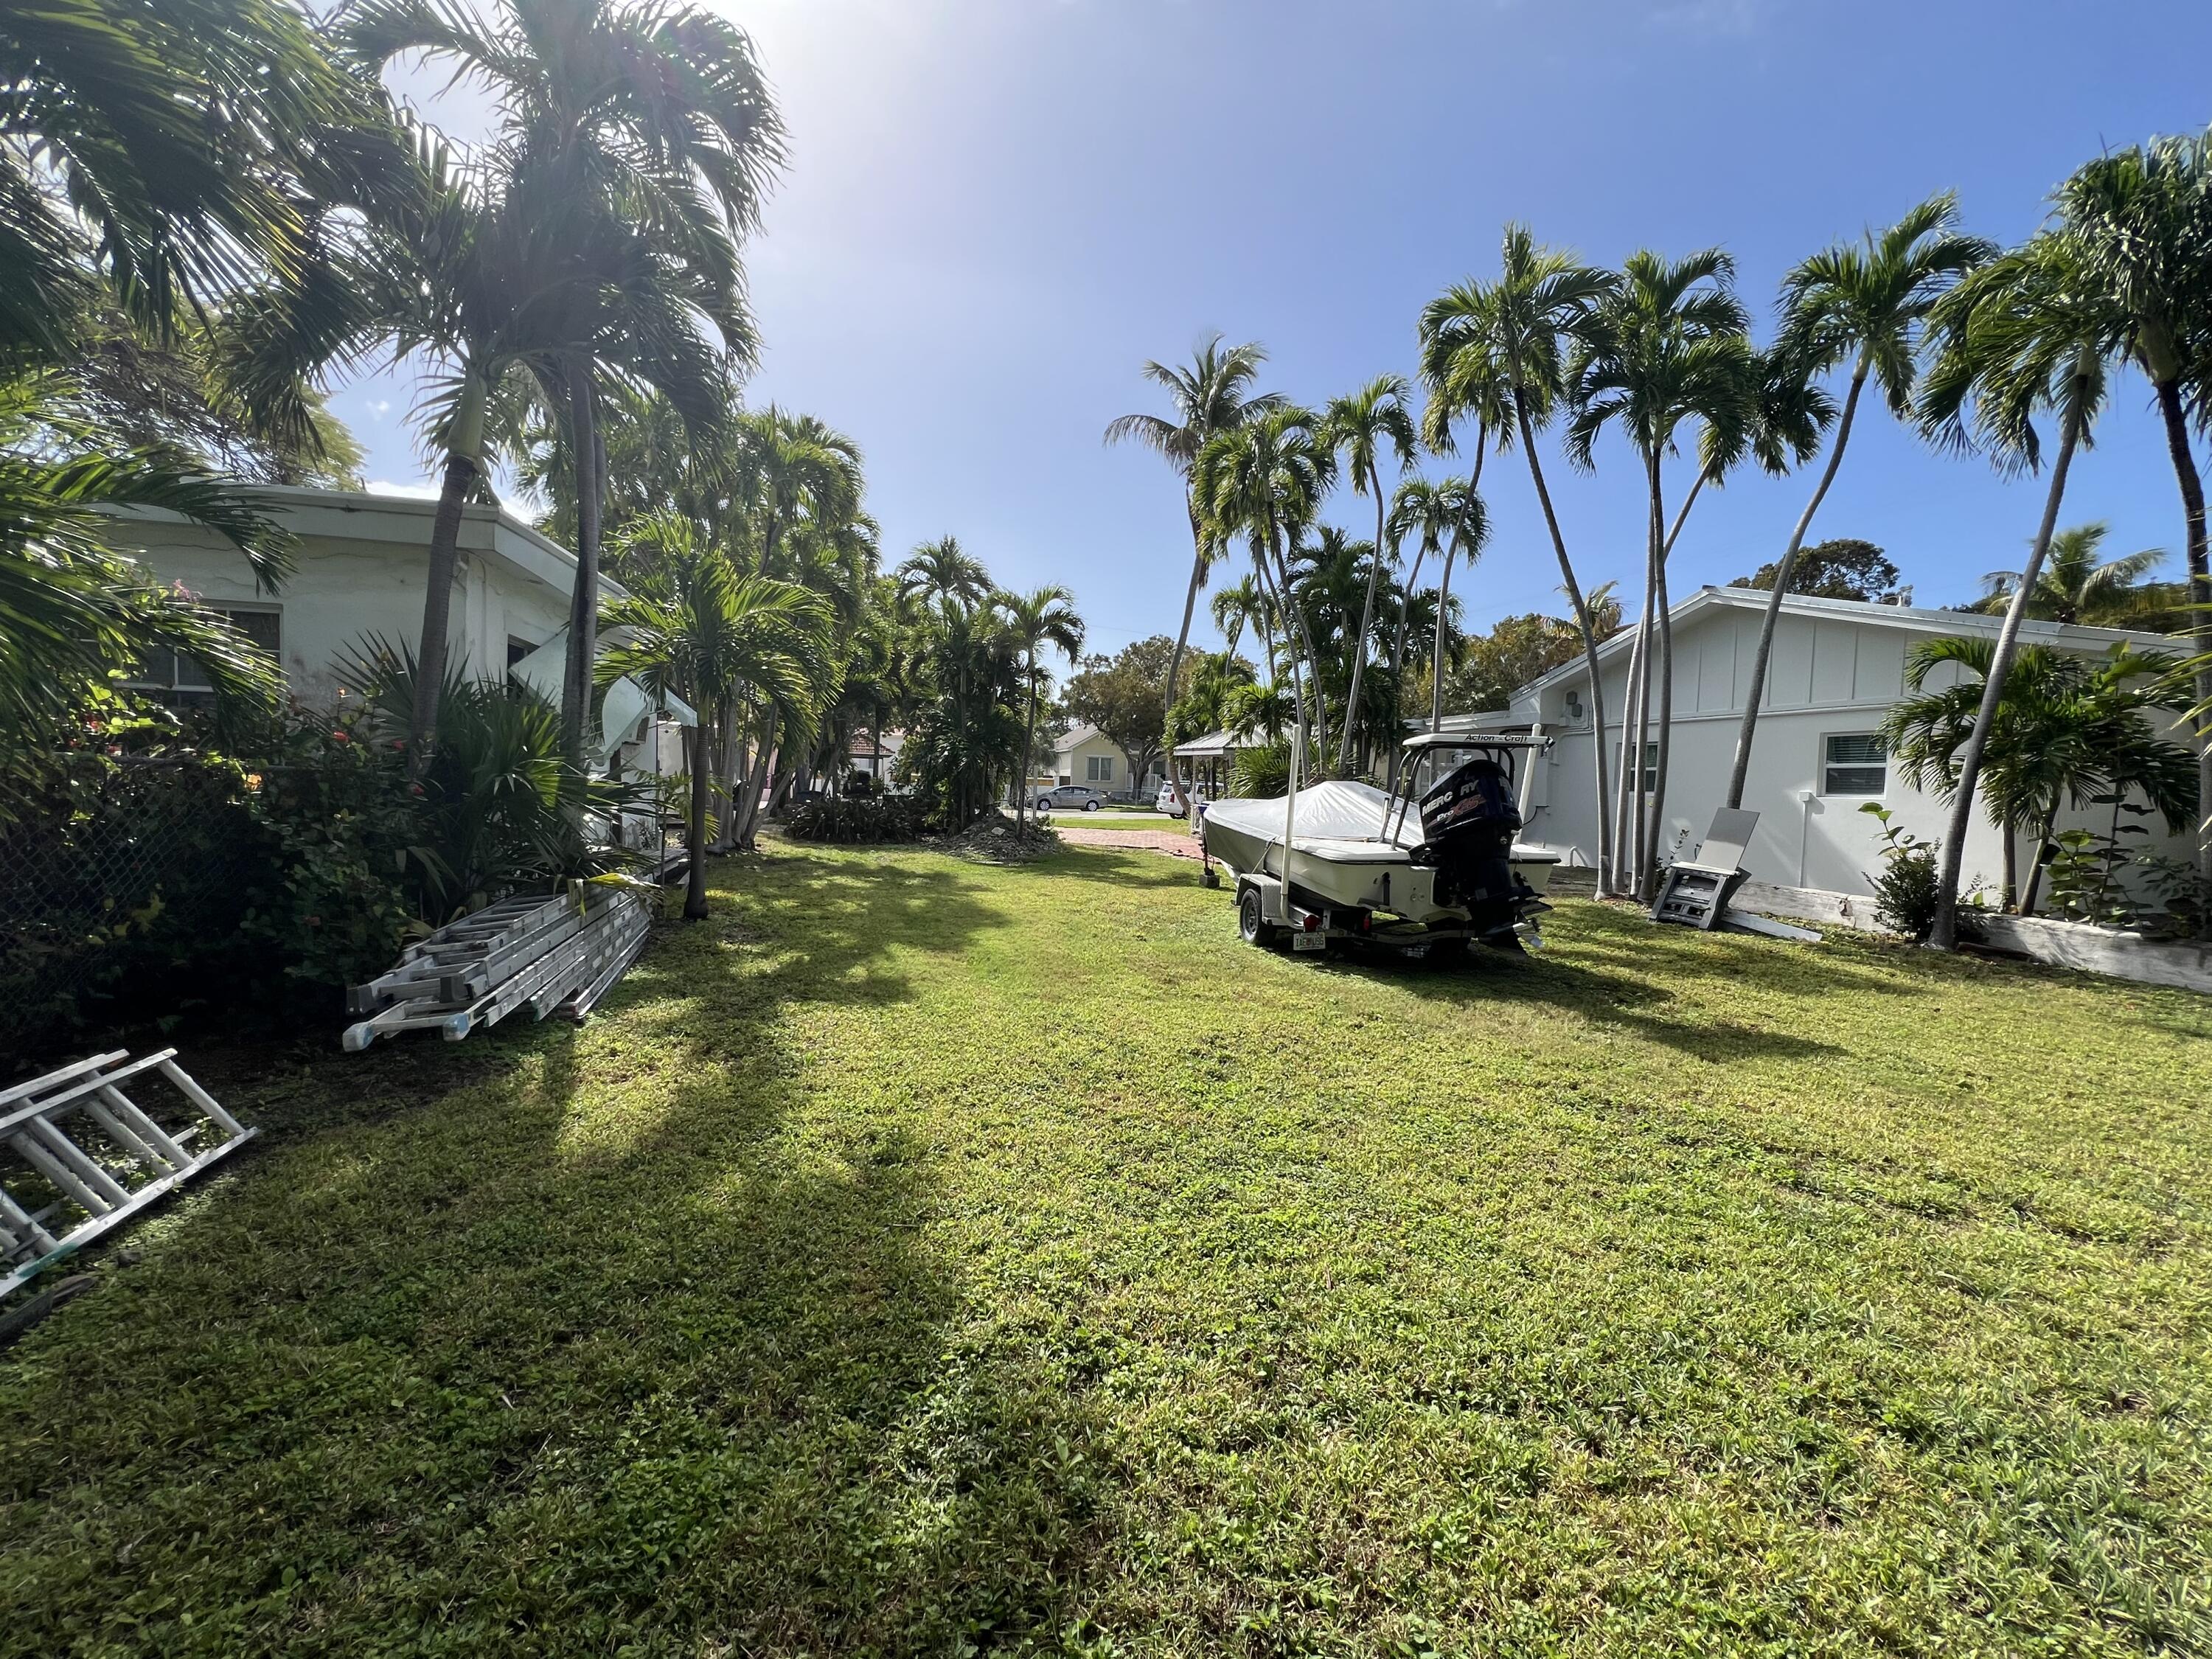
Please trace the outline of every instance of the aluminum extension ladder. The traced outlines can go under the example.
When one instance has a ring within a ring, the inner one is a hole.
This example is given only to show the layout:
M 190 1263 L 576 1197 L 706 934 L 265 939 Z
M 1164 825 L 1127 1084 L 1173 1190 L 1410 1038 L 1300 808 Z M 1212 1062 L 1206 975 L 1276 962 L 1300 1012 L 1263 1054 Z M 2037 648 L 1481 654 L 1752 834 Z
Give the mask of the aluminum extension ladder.
M 0 1297 L 118 1225 L 252 1138 L 258 1131 L 243 1127 L 175 1062 L 175 1049 L 164 1049 L 133 1060 L 125 1050 L 103 1054 L 0 1091 L 0 1146 L 12 1151 L 21 1167 L 0 1167 Z M 167 1125 L 123 1091 L 126 1081 L 137 1090 L 158 1076 L 182 1097 L 183 1109 L 161 1108 Z M 82 1218 L 64 1225 L 70 1212 Z

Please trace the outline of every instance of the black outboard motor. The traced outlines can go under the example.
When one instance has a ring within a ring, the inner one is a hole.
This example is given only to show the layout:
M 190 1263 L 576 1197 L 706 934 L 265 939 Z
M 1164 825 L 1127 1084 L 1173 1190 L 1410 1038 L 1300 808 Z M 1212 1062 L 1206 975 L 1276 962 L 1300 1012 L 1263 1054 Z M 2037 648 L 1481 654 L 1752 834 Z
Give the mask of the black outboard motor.
M 1462 764 L 1423 794 L 1419 800 L 1423 842 L 1411 855 L 1414 863 L 1436 868 L 1435 894 L 1438 902 L 1467 906 L 1479 931 L 1510 927 L 1516 918 L 1522 890 L 1509 864 L 1513 837 L 1522 825 L 1509 773 L 1497 760 L 1481 755 Z

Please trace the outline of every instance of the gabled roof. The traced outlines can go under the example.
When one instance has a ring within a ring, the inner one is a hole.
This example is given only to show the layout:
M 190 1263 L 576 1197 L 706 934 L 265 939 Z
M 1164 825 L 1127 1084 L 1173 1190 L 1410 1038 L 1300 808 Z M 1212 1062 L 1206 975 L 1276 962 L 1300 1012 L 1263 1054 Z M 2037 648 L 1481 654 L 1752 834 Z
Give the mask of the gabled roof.
M 1096 726 L 1089 724 L 1079 724 L 1073 726 L 1066 733 L 1055 741 L 1054 749 L 1056 754 L 1069 754 L 1085 743 L 1099 738 L 1103 735 Z
M 1984 635 L 1994 639 L 2002 628 L 2001 616 L 1785 593 L 1781 602 L 1781 614 L 1813 619 L 1877 624 L 1929 637 Z M 2174 641 L 2166 636 L 2149 633 L 2031 620 L 2022 623 L 2020 639 L 2100 653 L 2118 645 L 2171 648 Z M 1671 607 L 1668 619 L 1674 629 L 1712 610 L 1734 610 L 1763 612 L 1772 597 L 1769 590 L 1705 586 Z M 1578 656 L 1519 688 L 1512 696 L 1516 706 L 1552 687 L 1580 680 L 1587 673 L 1584 659 Z M 1634 629 L 1626 626 L 1597 646 L 1601 665 L 1632 648 Z

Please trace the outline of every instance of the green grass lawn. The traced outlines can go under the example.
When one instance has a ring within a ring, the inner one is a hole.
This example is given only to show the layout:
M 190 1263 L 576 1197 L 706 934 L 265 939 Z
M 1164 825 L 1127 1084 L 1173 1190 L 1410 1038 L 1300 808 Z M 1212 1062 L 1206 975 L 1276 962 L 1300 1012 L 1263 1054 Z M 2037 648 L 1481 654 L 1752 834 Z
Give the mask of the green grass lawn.
M 242 1164 L 133 1232 L 85 1296 L 0 1355 L 0 1650 L 10 1654 L 1622 1653 L 2106 1654 L 2212 1649 L 2211 1004 L 2176 994 L 1840 939 L 1818 949 L 1655 928 L 1626 911 L 1565 903 L 1536 961 L 1485 957 L 1451 975 L 1260 953 L 1235 941 L 1231 901 L 1158 856 L 1075 848 L 1013 870 L 926 854 L 774 850 L 717 866 L 717 920 L 670 933 L 586 1028 L 506 1026 L 464 1045 L 210 1057 L 207 1073 L 269 1132 Z

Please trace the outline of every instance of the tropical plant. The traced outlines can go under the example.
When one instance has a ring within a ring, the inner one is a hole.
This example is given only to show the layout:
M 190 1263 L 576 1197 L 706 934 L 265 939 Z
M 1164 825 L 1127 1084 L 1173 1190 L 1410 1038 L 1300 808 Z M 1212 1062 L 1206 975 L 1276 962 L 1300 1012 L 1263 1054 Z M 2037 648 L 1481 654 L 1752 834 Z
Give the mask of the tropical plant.
M 2042 519 L 1985 670 L 1978 715 L 1959 749 L 1949 822 L 1943 837 L 1937 912 L 1929 941 L 1938 949 L 1954 949 L 1960 871 L 1975 793 L 2030 598 L 2039 584 L 2074 455 L 2086 443 L 2107 392 L 2108 313 L 2081 279 L 2080 250 L 2064 232 L 2048 230 L 1966 275 L 1931 309 L 1929 320 L 1940 344 L 1920 392 L 1921 424 L 1938 442 L 1957 449 L 1979 439 L 2002 470 L 2040 470 L 2042 452 L 2034 417 L 2048 410 L 2058 422 L 2059 442 L 2051 465 Z
M 993 596 L 1013 648 L 1021 657 L 1020 686 L 1025 696 L 1025 714 L 1022 749 L 1014 763 L 1012 783 L 1016 794 L 1018 825 L 1026 828 L 1029 793 L 1026 785 L 1028 758 L 1035 746 L 1037 709 L 1044 673 L 1038 662 L 1038 652 L 1046 646 L 1058 649 L 1073 664 L 1081 649 L 1085 633 L 1083 622 L 1074 609 L 1074 596 L 1064 586 L 1048 584 L 1023 595 L 1000 592 Z
M 1904 418 L 1912 414 L 1916 361 L 1923 327 L 1951 284 L 1995 255 L 1995 245 L 1956 231 L 1956 198 L 1947 192 L 1930 197 L 1878 235 L 1869 230 L 1861 244 L 1838 244 L 1799 264 L 1784 280 L 1782 306 L 1784 343 L 1814 375 L 1850 359 L 1853 367 L 1825 467 L 1782 555 L 1754 652 L 1727 794 L 1727 805 L 1741 807 L 1762 702 L 1774 634 L 1804 538 L 1840 467 L 1866 384 L 1872 379 L 1893 414 Z
M 962 550 L 957 538 L 950 536 L 918 545 L 895 574 L 900 599 L 925 606 L 951 603 L 971 605 L 981 601 L 992 589 L 988 574 L 982 564 Z
M 1880 802 L 1869 801 L 1858 810 L 1876 818 L 1881 839 L 1878 854 L 1882 866 L 1879 873 L 1869 875 L 1876 899 L 1875 918 L 1891 930 L 1917 941 L 1925 939 L 1935 921 L 1940 872 L 1938 847 L 1896 823 L 1893 811 Z
M 1250 627 L 1261 639 L 1271 679 L 1273 675 L 1276 648 L 1274 619 L 1266 595 L 1254 575 L 1248 574 L 1234 584 L 1224 586 L 1213 595 L 1211 604 L 1211 617 L 1224 635 L 1226 650 L 1235 652 L 1245 629 Z
M 2149 549 L 2103 561 L 2098 557 L 2110 527 L 2101 520 L 2059 531 L 2052 536 L 2043 571 L 2027 600 L 2027 616 L 2033 619 L 2098 627 L 2130 628 L 2150 626 L 2172 609 L 2170 589 L 2143 581 L 2167 556 L 2161 550 Z M 2002 615 L 2021 581 L 2020 572 L 1999 571 L 1984 576 L 1984 595 L 1971 609 Z
M 2056 818 L 2063 805 L 2083 805 L 2136 790 L 2176 832 L 2189 825 L 2194 799 L 2194 759 L 2189 748 L 2160 734 L 2180 702 L 2158 686 L 2171 678 L 2174 658 L 2120 648 L 2100 663 L 2039 644 L 2019 648 L 2003 671 L 1996 720 L 1986 738 L 1982 763 L 1984 805 L 2003 839 L 2003 903 L 2027 914 L 2034 908 L 2042 870 L 2055 853 Z M 1893 707 L 1884 733 L 1907 781 L 1954 799 L 1965 749 L 1972 736 L 1997 649 L 1987 637 L 1937 639 L 1915 647 L 1905 666 L 1908 696 Z M 2039 854 L 2024 890 L 2018 874 L 2016 838 L 2033 836 Z M 1940 690 L 1927 690 L 1929 678 L 1946 666 L 1959 670 L 1959 679 Z
M 1733 261 L 1717 247 L 1673 262 L 1644 250 L 1632 254 L 1608 290 L 1580 310 L 1569 327 L 1567 455 L 1579 469 L 1593 467 L 1595 439 L 1607 423 L 1618 422 L 1639 457 L 1648 494 L 1645 586 L 1628 691 L 1633 714 L 1624 714 L 1622 787 L 1634 803 L 1626 855 L 1628 890 L 1647 897 L 1655 876 L 1670 757 L 1673 669 L 1666 566 L 1670 541 L 1663 495 L 1663 463 L 1683 422 L 1695 419 L 1711 436 L 1698 479 L 1714 473 L 1719 459 L 1743 447 L 1759 363 L 1748 340 L 1748 319 L 1732 290 Z M 1645 644 L 1656 621 L 1657 736 L 1650 799 L 1643 784 L 1651 714 L 1649 684 L 1655 655 Z
M 817 697 L 836 672 L 832 614 L 823 600 L 799 585 L 738 570 L 722 547 L 707 539 L 694 521 L 669 512 L 640 521 L 623 532 L 624 556 L 639 562 L 647 553 L 660 580 L 604 606 L 601 621 L 627 635 L 599 659 L 601 684 L 628 675 L 660 700 L 671 694 L 690 704 L 706 725 L 685 728 L 684 740 L 689 783 L 687 844 L 690 853 L 684 916 L 697 921 L 708 915 L 705 865 L 714 757 L 729 744 L 744 698 L 764 694 L 801 703 Z
M 1242 708 L 1242 696 L 1257 679 L 1252 665 L 1231 650 L 1195 654 L 1182 695 L 1170 712 L 1167 735 L 1170 750 L 1194 738 L 1232 728 L 1235 710 Z
M 1346 630 L 1354 642 L 1346 699 L 1349 710 L 1360 709 L 1364 679 L 1376 617 L 1376 599 L 1386 558 L 1388 503 L 1379 468 L 1394 457 L 1401 477 L 1413 465 L 1418 445 L 1414 422 L 1406 401 L 1409 388 L 1403 377 L 1391 373 L 1377 377 L 1355 392 L 1333 400 L 1322 412 L 1327 431 L 1343 457 L 1346 475 L 1355 491 L 1373 499 L 1376 531 L 1370 551 L 1364 603 L 1356 630 Z M 1357 720 L 1347 716 L 1340 739 L 1338 770 L 1350 771 Z
M 1222 538 L 1239 532 L 1246 536 L 1263 589 L 1278 614 L 1285 617 L 1293 686 L 1300 696 L 1300 730 L 1311 729 L 1320 749 L 1328 747 L 1327 714 L 1318 684 L 1303 690 L 1319 661 L 1310 620 L 1302 609 L 1291 602 L 1286 549 L 1311 518 L 1335 477 L 1335 454 L 1317 416 L 1303 408 L 1284 405 L 1267 410 L 1208 440 L 1193 464 L 1191 487 L 1212 534 Z
M 1194 475 L 1200 453 L 1213 437 L 1284 405 L 1279 393 L 1254 393 L 1250 388 L 1267 357 L 1265 349 L 1255 341 L 1225 348 L 1218 332 L 1201 339 L 1188 368 L 1147 362 L 1142 373 L 1168 393 L 1174 411 L 1169 418 L 1138 412 L 1118 417 L 1105 428 L 1105 442 L 1137 441 L 1167 460 L 1182 480 L 1194 556 L 1182 618 L 1170 664 L 1164 696 L 1164 714 L 1176 701 L 1181 659 L 1187 647 L 1196 598 L 1223 549 L 1220 537 L 1209 532 L 1210 515 L 1195 490 Z M 1170 786 L 1183 805 L 1180 785 L 1170 767 Z
M 1424 309 L 1419 327 L 1422 378 L 1431 397 L 1424 421 L 1431 447 L 1444 449 L 1454 422 L 1470 416 L 1479 423 L 1476 462 L 1469 489 L 1479 489 L 1482 453 L 1490 441 L 1506 447 L 1517 438 L 1522 448 L 1583 647 L 1589 678 L 1594 766 L 1599 817 L 1598 892 L 1610 896 L 1619 876 L 1612 824 L 1612 792 L 1605 756 L 1606 717 L 1596 635 L 1567 549 L 1537 452 L 1535 431 L 1548 424 L 1565 392 L 1562 336 L 1588 307 L 1608 293 L 1614 281 L 1608 274 L 1581 264 L 1569 253 L 1538 246 L 1526 226 L 1513 224 L 1503 234 L 1500 276 L 1489 285 L 1467 281 L 1448 290 Z
M 727 21 L 702 10 L 641 0 L 582 0 L 552 7 L 507 0 L 486 10 L 452 8 L 434 0 L 351 0 L 337 15 L 339 35 L 354 60 L 375 69 L 401 58 L 451 64 L 454 80 L 483 88 L 500 112 L 500 139 L 536 198 L 564 204 L 565 221 L 591 221 L 646 246 L 684 278 L 658 301 L 667 312 L 695 311 L 709 319 L 732 357 L 749 362 L 754 343 L 738 250 L 784 156 L 782 130 L 748 36 Z M 612 327 L 562 352 L 561 374 L 577 489 L 577 565 L 562 710 L 564 749 L 574 766 L 582 765 L 596 651 L 601 507 L 596 381 L 601 347 L 616 337 Z M 574 240 L 570 257 L 586 258 L 593 238 L 587 234 Z

